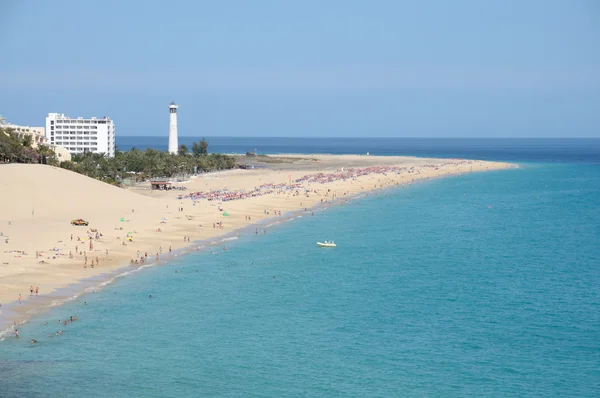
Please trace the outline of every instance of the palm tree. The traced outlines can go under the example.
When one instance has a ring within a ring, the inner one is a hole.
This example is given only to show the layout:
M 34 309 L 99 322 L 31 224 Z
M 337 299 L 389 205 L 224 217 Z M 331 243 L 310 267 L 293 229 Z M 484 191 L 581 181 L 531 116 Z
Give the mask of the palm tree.
M 22 143 L 24 147 L 26 147 L 31 148 L 33 143 L 33 139 L 31 135 L 25 135 L 22 140 Z
M 186 145 L 182 144 L 181 144 L 178 149 L 178 155 L 183 156 L 187 154 L 188 153 L 188 149 Z

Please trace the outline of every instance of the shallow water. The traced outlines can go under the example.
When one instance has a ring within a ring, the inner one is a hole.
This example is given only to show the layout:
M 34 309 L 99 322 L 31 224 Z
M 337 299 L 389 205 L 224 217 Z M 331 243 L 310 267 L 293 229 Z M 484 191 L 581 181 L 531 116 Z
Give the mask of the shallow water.
M 299 396 L 596 396 L 600 383 L 600 285 L 598 243 L 600 239 L 600 173 L 597 165 L 573 164 L 527 164 L 520 168 L 430 181 L 384 192 L 275 226 L 265 235 L 247 234 L 227 243 L 228 251 L 210 249 L 176 258 L 166 266 L 148 268 L 36 318 L 21 328 L 21 339 L 10 338 L 0 344 L 0 397 L 25 396 L 257 396 L 266 397 Z M 333 238 L 339 246 L 334 249 L 316 248 L 315 241 Z M 60 327 L 58 320 L 76 314 L 79 321 Z M 47 337 L 63 329 L 63 336 Z

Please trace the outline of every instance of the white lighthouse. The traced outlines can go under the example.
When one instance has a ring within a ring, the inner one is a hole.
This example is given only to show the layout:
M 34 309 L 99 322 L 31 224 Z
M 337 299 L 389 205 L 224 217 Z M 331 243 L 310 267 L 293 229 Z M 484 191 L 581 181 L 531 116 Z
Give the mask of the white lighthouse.
M 175 155 L 178 151 L 178 142 L 177 119 L 177 114 L 178 104 L 177 106 L 173 100 L 169 107 L 170 116 L 169 131 L 169 135 L 168 152 Z

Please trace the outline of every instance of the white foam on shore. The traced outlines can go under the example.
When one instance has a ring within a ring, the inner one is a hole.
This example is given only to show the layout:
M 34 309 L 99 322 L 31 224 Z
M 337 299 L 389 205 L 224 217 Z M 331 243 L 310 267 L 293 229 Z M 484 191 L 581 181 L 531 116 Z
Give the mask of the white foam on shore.
M 14 331 L 16 328 L 16 326 L 19 326 L 23 324 L 27 323 L 27 320 L 24 320 L 20 322 L 19 321 L 18 325 L 14 325 L 2 331 L 0 331 L 0 342 L 5 341 L 8 336 L 14 335 Z

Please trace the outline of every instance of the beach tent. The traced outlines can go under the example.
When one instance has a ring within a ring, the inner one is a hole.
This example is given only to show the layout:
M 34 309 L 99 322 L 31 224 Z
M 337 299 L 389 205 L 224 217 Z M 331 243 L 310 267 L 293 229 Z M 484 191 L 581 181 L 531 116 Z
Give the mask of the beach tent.
M 125 220 L 125 218 L 123 217 L 119 220 L 122 222 L 126 221 Z
M 223 216 L 229 216 L 229 213 L 227 212 L 223 212 Z

